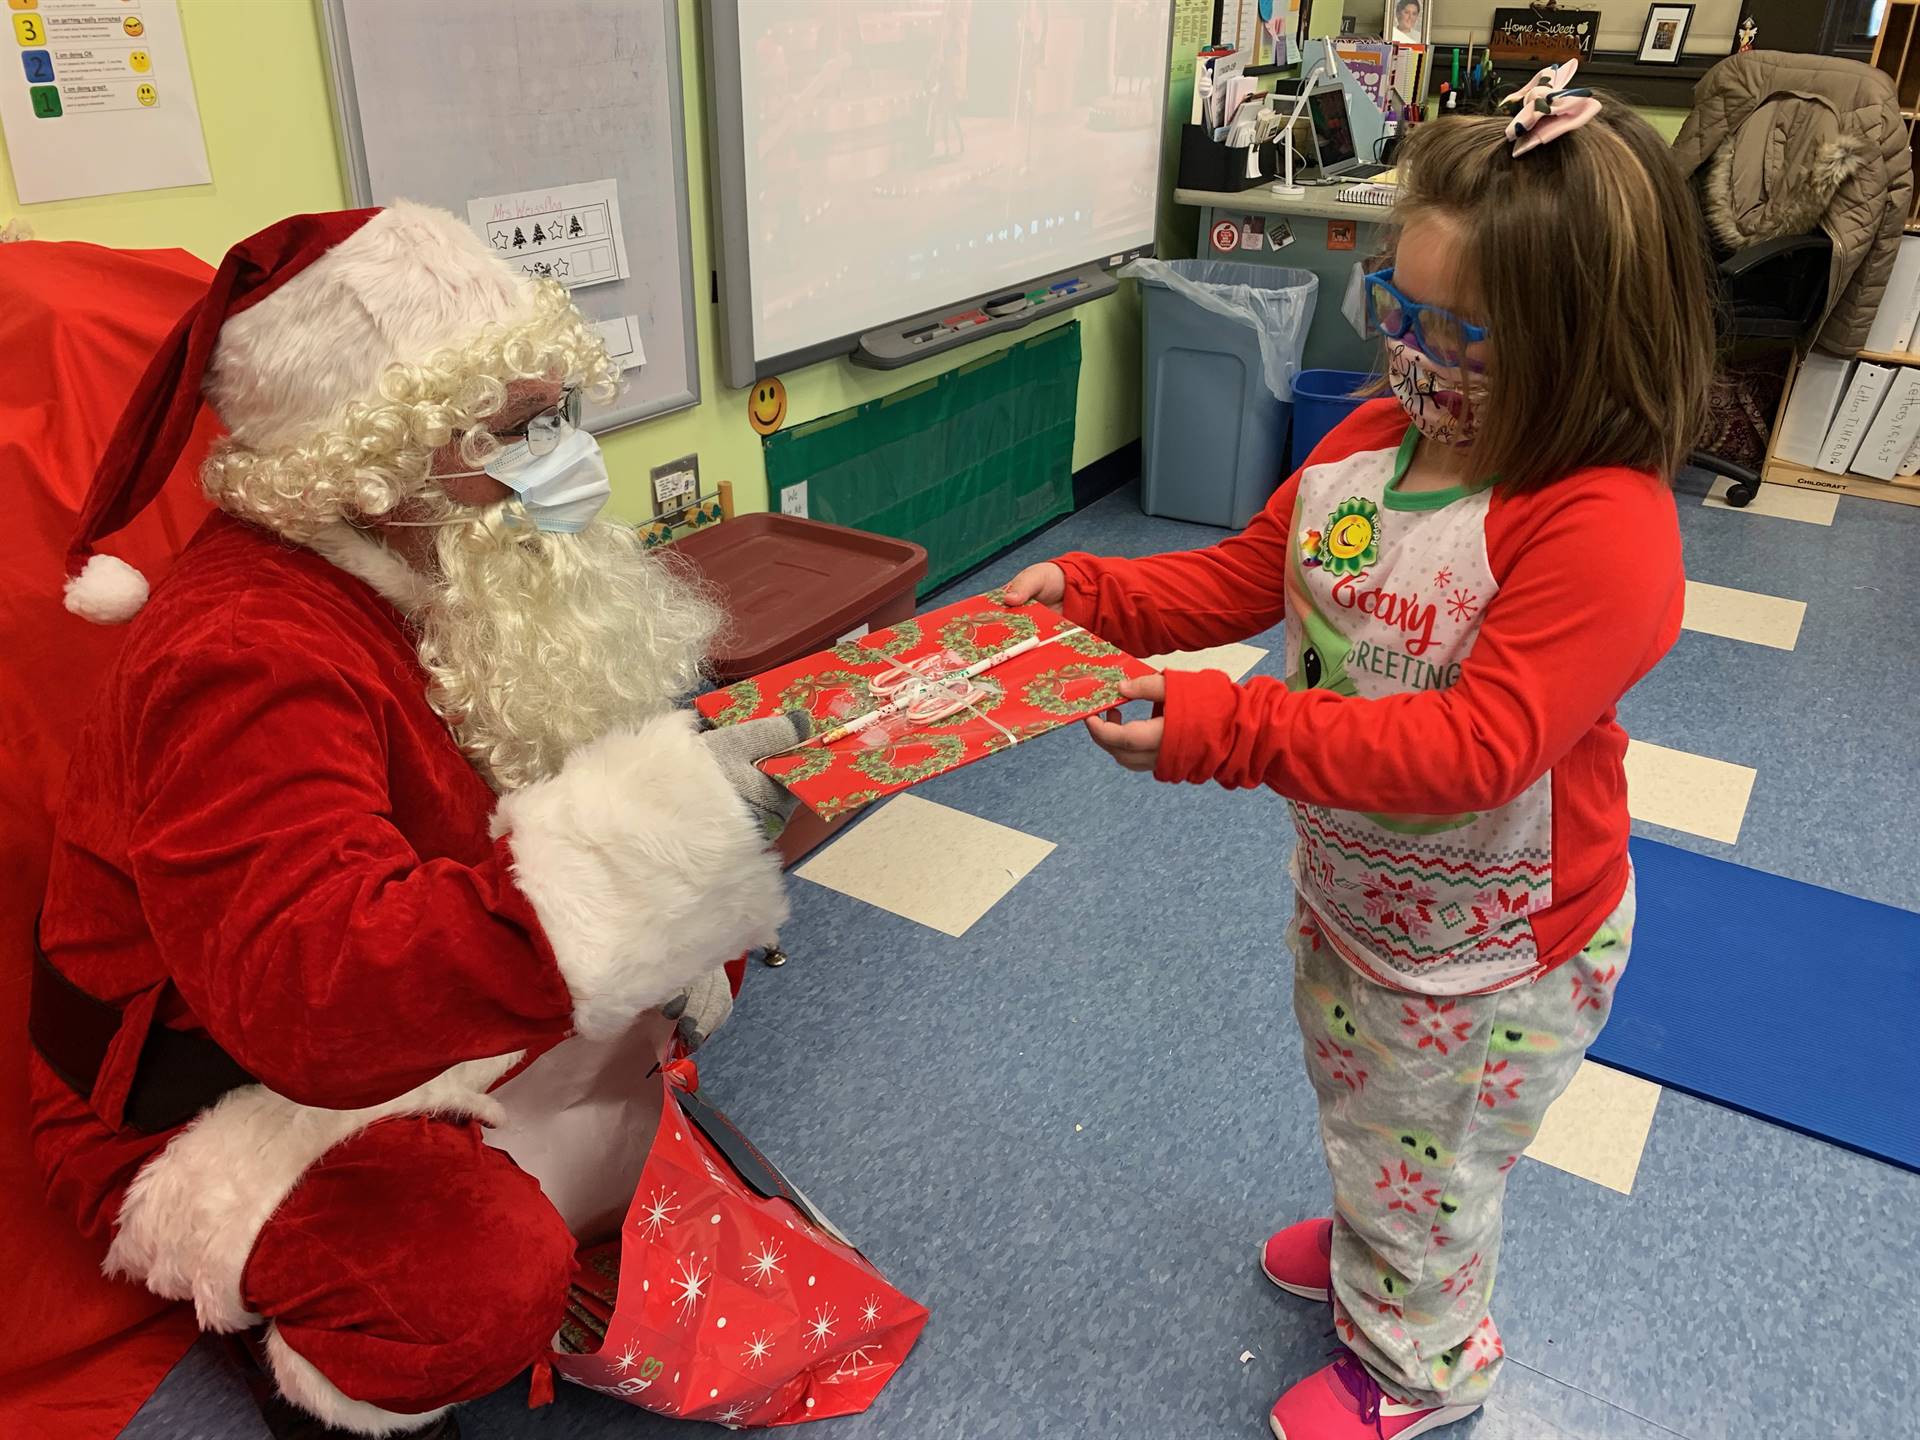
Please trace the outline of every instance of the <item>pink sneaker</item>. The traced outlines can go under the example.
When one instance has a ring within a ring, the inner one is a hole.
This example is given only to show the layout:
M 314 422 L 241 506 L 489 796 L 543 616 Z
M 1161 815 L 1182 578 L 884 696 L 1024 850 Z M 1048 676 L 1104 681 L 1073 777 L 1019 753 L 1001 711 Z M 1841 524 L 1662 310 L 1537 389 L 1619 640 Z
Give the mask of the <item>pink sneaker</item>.
M 1357 1357 L 1347 1354 L 1288 1390 L 1273 1407 L 1269 1423 L 1276 1440 L 1408 1440 L 1464 1418 L 1479 1410 L 1479 1404 L 1426 1408 L 1404 1404 L 1388 1397 Z
M 1273 1235 L 1263 1246 L 1261 1260 L 1262 1272 L 1276 1285 L 1289 1293 L 1303 1298 L 1324 1302 L 1329 1299 L 1331 1283 L 1330 1262 L 1333 1222 L 1327 1217 L 1297 1223 Z

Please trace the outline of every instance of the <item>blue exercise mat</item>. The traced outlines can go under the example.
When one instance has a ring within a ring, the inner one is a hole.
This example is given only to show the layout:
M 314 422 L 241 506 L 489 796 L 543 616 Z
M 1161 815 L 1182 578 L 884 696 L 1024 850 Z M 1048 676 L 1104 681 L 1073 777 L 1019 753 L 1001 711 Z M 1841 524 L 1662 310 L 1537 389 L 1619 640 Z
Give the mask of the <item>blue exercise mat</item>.
M 1911 1170 L 1920 1171 L 1920 915 L 1635 837 L 1630 844 L 1637 873 L 1638 913 L 1631 955 L 1608 1023 L 1591 1050 L 1592 1058 L 1619 1069 Z

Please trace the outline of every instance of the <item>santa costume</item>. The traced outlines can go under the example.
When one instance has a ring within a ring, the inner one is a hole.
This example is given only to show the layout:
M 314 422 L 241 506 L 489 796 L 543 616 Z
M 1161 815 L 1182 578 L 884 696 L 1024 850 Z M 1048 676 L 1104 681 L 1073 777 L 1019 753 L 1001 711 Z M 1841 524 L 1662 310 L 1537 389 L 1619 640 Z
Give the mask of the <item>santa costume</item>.
M 69 609 L 132 629 L 74 753 L 51 859 L 32 1004 L 34 1149 L 54 1204 L 85 1231 L 111 1237 L 109 1269 L 194 1306 L 203 1329 L 254 1334 L 279 1390 L 304 1413 L 356 1435 L 451 1431 L 445 1408 L 504 1384 L 547 1351 L 565 1304 L 578 1230 L 617 1214 L 627 1199 L 603 1129 L 587 1137 L 552 1119 L 571 1094 L 631 1090 L 639 1115 L 624 1142 L 644 1156 L 648 1071 L 672 1041 L 660 1008 L 772 934 L 784 914 L 781 879 L 737 764 L 674 707 L 693 682 L 714 617 L 704 599 L 611 522 L 564 534 L 535 528 L 520 501 L 463 502 L 452 476 L 474 476 L 509 443 L 487 425 L 529 387 L 606 387 L 615 371 L 562 291 L 522 280 L 451 214 L 407 206 L 292 218 L 237 245 L 147 370 L 100 465 L 70 558 Z M 227 429 L 202 474 L 217 511 L 150 597 L 138 573 L 93 548 L 149 502 L 180 453 L 204 396 Z

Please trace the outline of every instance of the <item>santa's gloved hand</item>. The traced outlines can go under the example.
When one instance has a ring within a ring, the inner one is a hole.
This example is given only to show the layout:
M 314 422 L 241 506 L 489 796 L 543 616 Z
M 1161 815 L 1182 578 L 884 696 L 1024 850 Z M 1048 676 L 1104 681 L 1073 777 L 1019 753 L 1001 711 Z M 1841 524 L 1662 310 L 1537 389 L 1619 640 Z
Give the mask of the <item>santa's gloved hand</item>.
M 789 749 L 811 735 L 811 719 L 805 711 L 790 711 L 781 715 L 705 731 L 699 738 L 734 789 L 745 799 L 771 838 L 778 836 L 799 803 L 794 795 L 756 768 L 755 762 Z
M 663 1007 L 663 1013 L 675 1022 L 678 1035 L 689 1055 L 701 1048 L 729 1017 L 733 1006 L 732 988 L 724 967 L 715 967 L 691 983 L 687 990 Z

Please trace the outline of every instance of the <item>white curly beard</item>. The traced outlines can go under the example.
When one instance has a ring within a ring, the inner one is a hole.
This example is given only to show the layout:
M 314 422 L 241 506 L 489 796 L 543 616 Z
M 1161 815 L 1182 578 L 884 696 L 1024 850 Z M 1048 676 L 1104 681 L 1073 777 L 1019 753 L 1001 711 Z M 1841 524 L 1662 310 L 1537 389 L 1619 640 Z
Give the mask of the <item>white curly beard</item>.
M 426 602 L 412 615 L 419 632 L 418 654 L 431 679 L 430 701 L 449 724 L 461 746 L 498 792 L 506 793 L 556 773 L 570 752 L 618 727 L 634 726 L 673 707 L 693 690 L 722 615 L 684 564 L 645 550 L 639 537 L 626 526 L 603 520 L 574 535 L 534 531 L 511 503 L 441 529 L 435 538 L 439 574 L 431 578 Z

